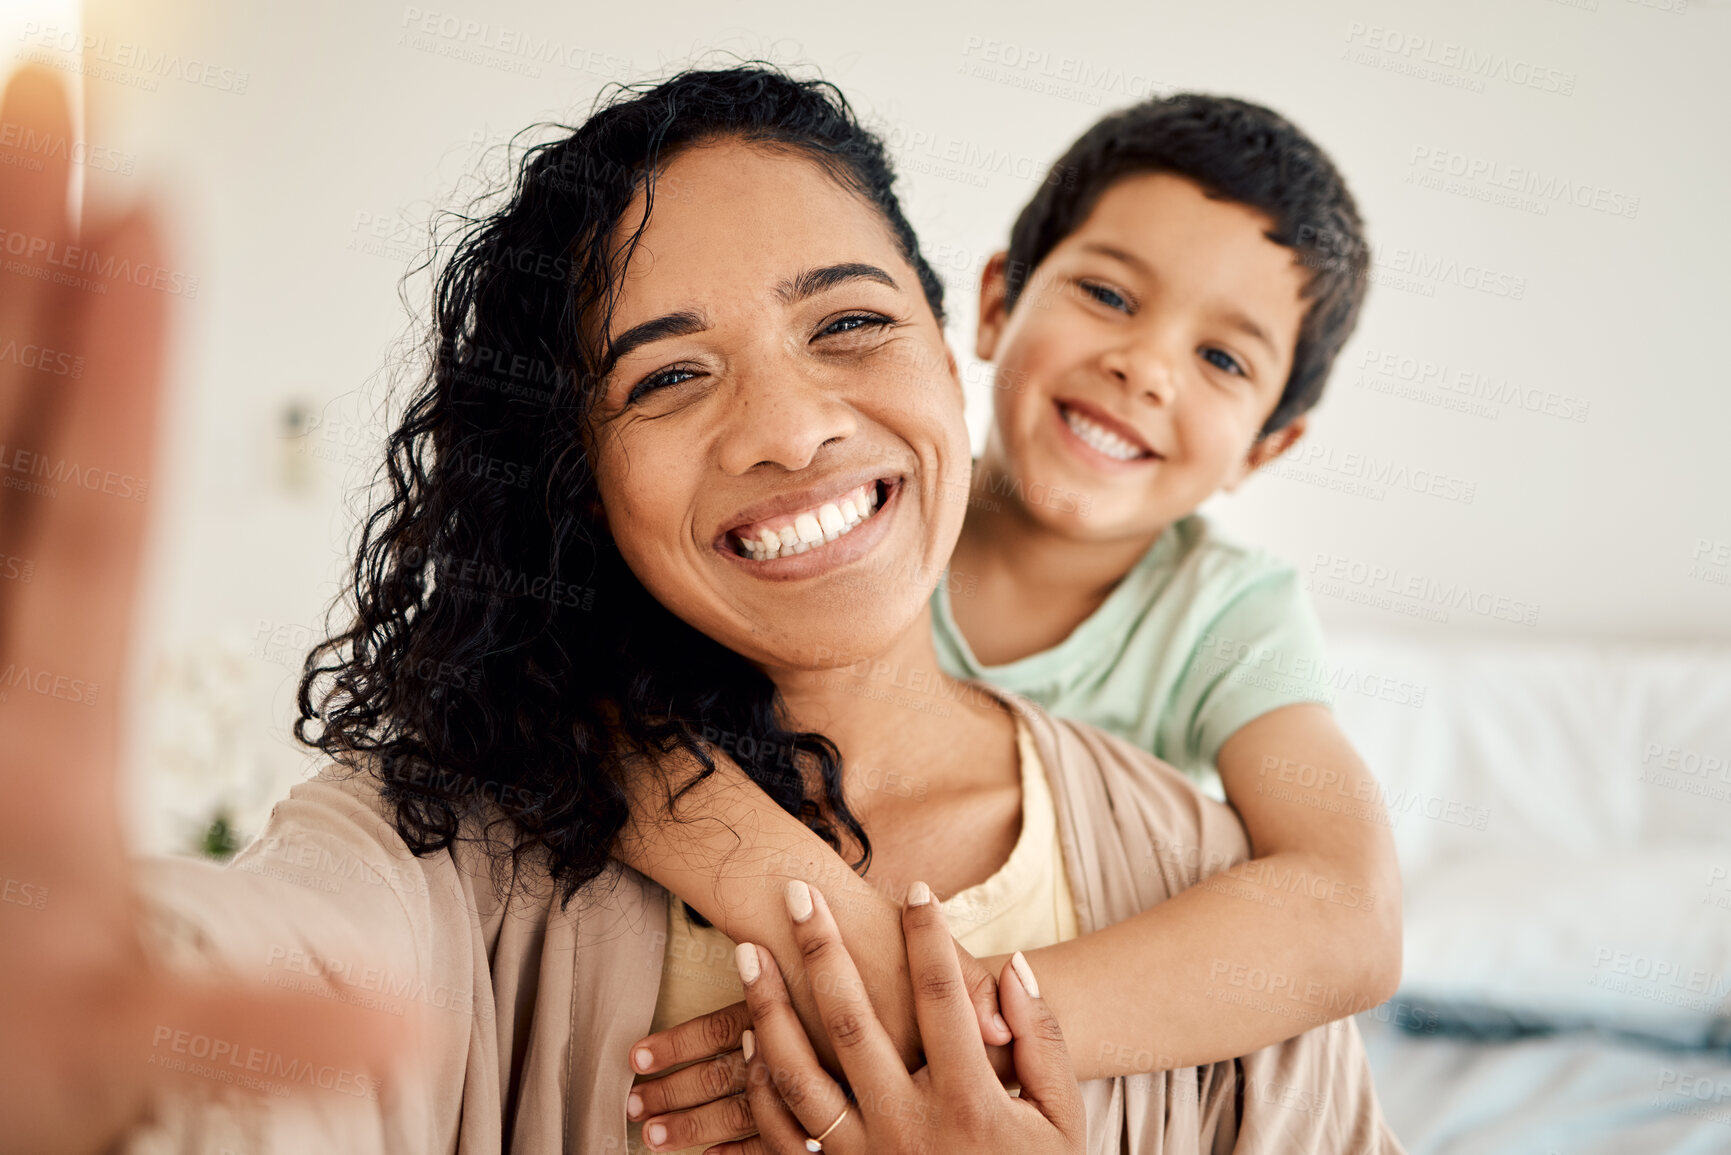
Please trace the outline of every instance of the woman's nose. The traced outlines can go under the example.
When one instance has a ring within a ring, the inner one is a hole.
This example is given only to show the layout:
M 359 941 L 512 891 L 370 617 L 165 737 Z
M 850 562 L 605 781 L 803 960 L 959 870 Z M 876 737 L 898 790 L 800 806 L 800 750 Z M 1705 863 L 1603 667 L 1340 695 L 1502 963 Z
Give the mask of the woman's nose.
M 745 369 L 736 380 L 720 432 L 719 463 L 727 474 L 738 475 L 766 462 L 792 471 L 806 468 L 823 444 L 851 436 L 858 430 L 858 414 L 832 384 L 792 368 Z

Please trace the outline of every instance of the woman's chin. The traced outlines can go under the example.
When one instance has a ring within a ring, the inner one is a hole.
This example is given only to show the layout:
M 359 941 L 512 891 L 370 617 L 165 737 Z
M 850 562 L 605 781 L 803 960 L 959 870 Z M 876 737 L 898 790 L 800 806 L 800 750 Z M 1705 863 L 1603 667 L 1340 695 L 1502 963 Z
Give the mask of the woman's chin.
M 733 647 L 767 669 L 816 673 L 855 667 L 864 662 L 880 662 L 882 656 L 895 650 L 908 631 L 920 624 L 923 599 L 910 605 L 864 607 L 840 613 L 826 609 L 815 609 L 808 613 L 776 615 L 775 621 Z

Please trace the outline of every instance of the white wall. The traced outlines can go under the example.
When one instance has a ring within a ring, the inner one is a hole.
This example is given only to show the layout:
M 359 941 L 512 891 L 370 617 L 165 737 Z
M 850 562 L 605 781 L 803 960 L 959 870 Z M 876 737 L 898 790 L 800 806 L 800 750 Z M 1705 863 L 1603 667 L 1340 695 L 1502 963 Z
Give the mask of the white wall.
M 133 175 L 91 172 L 92 184 L 133 194 L 154 187 L 173 209 L 181 270 L 198 278 L 197 298 L 182 299 L 174 422 L 153 494 L 159 539 L 146 650 L 155 688 L 140 762 L 160 773 L 224 775 L 248 813 L 304 762 L 286 738 L 294 667 L 343 567 L 355 513 L 344 491 L 370 461 L 378 372 L 406 320 L 395 293 L 428 211 L 476 169 L 480 146 L 540 118 L 577 119 L 606 80 L 654 78 L 706 48 L 817 66 L 887 130 L 901 160 L 908 212 L 951 287 L 957 351 L 970 349 L 975 273 L 1057 152 L 1103 111 L 1177 86 L 1242 95 L 1279 108 L 1324 142 L 1349 177 L 1371 228 L 1379 266 L 1367 311 L 1295 464 L 1212 508 L 1239 533 L 1268 543 L 1320 578 L 1315 598 L 1329 627 L 1469 635 L 1731 640 L 1731 471 L 1725 450 L 1731 405 L 1723 359 L 1731 233 L 1725 223 L 1731 5 L 1724 0 L 1225 0 L 1097 6 L 1001 5 L 972 15 L 932 2 L 858 6 L 659 0 L 653 5 L 470 0 L 281 6 L 196 0 L 91 0 L 86 18 L 110 63 L 89 85 L 91 139 L 137 161 Z M 1507 205 L 1485 181 L 1436 190 L 1420 157 L 1459 158 L 1582 192 L 1586 207 L 1533 194 Z M 299 443 L 281 436 L 285 407 L 307 403 L 324 422 Z M 493 45 L 524 37 L 553 46 L 539 63 Z M 160 811 L 150 836 L 180 838 L 179 819 Z M 1412 616 L 1442 597 L 1452 603 L 1443 622 Z M 1489 62 L 1490 76 L 1426 59 Z M 1498 597 L 1526 626 L 1487 615 Z M 1437 479 L 1463 501 L 1414 490 Z M 1505 400 L 1470 398 L 1475 381 Z M 974 389 L 976 429 L 989 401 Z

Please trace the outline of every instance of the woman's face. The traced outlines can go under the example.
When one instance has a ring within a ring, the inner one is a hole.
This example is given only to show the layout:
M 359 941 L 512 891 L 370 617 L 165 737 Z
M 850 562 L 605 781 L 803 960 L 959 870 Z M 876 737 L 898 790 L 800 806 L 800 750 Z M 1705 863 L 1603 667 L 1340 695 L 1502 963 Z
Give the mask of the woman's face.
M 624 277 L 609 333 L 618 355 L 601 387 L 591 434 L 594 465 L 606 521 L 627 564 L 659 602 L 696 629 L 766 668 L 831 668 L 883 650 L 914 623 L 952 551 L 965 510 L 970 454 L 956 365 L 913 271 L 877 210 L 798 153 L 719 141 L 684 151 L 663 170 L 652 214 Z M 641 218 L 641 198 L 625 213 L 623 231 Z

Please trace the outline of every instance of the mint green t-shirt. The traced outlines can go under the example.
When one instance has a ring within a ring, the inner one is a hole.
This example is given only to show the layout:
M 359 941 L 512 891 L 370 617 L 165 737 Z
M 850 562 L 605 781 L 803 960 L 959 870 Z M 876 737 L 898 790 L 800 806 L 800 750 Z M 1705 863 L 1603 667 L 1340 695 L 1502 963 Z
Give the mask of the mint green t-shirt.
M 947 574 L 932 596 L 934 632 L 940 666 L 954 677 L 981 679 L 1023 695 L 1058 715 L 1086 722 L 1130 741 L 1174 766 L 1219 800 L 1225 798 L 1214 762 L 1220 747 L 1237 729 L 1268 711 L 1296 702 L 1329 702 L 1321 628 L 1295 569 L 1270 553 L 1225 539 L 1199 514 L 1169 526 L 1093 614 L 1054 647 L 1000 666 L 981 666 L 956 624 L 949 599 L 969 595 L 965 575 Z

